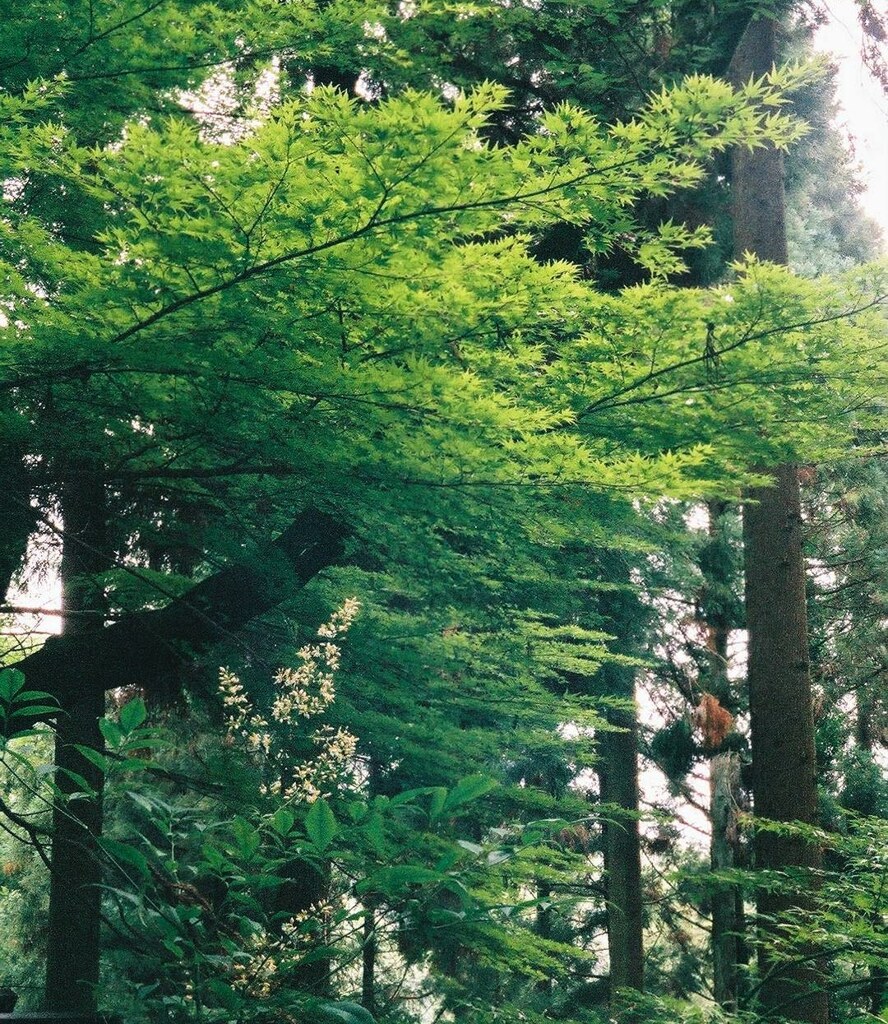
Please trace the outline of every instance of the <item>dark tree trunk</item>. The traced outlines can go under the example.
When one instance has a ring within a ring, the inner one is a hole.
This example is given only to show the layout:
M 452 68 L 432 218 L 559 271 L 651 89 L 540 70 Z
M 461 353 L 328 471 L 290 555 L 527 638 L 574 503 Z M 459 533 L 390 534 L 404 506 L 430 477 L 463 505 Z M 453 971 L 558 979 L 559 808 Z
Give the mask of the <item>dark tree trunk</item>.
M 738 1001 L 740 948 L 743 924 L 742 899 L 735 885 L 718 883 L 712 893 L 712 939 L 714 996 L 719 1005 L 728 1010 L 736 1010 Z M 712 834 L 710 850 L 711 867 L 714 872 L 732 869 L 736 863 L 735 847 L 738 824 L 737 818 L 740 765 L 737 752 L 729 751 L 714 755 L 710 762 L 710 810 Z
M 804 566 L 801 545 L 801 522 L 797 473 L 792 466 L 780 466 L 774 473 L 775 487 L 752 489 L 744 514 L 744 538 L 746 546 L 746 597 L 749 643 L 749 689 L 752 743 L 752 773 L 755 816 L 771 820 L 816 823 L 818 815 L 813 716 L 807 641 Z M 828 1002 L 818 964 L 810 961 L 776 970 L 765 943 L 761 948 L 760 970 L 765 981 L 759 993 L 763 1008 L 787 1018 L 821 1024 L 828 1020 Z M 756 836 L 756 867 L 764 870 L 820 866 L 819 848 L 798 838 L 761 831 Z M 758 912 L 765 920 L 806 905 L 803 897 L 761 890 L 758 899 Z M 799 959 L 809 951 L 799 949 Z
M 371 893 L 364 900 L 361 991 L 361 1003 L 371 1016 L 375 1017 L 377 1012 L 376 978 L 377 959 L 379 950 L 378 922 L 376 901 Z M 381 794 L 380 786 L 381 780 L 380 762 L 377 756 L 371 755 L 367 762 L 367 778 L 368 798 L 374 798 Z
M 638 736 L 635 710 L 611 710 L 607 713 L 609 722 L 624 731 L 603 733 L 599 740 L 599 766 L 597 771 L 602 802 L 611 805 L 604 829 L 604 858 L 611 993 L 623 988 L 644 990 L 643 924 L 639 823 L 638 762 L 637 748 Z M 606 672 L 610 694 L 631 699 L 634 695 L 634 671 L 621 666 L 609 666 Z
M 64 771 L 74 771 L 86 779 L 96 795 L 88 799 L 62 803 L 55 810 L 46 999 L 49 1010 L 88 1012 L 94 1010 L 99 958 L 100 865 L 95 853 L 102 826 L 101 774 L 71 747 L 76 743 L 100 749 L 102 741 L 97 722 L 104 712 L 104 691 L 136 682 L 151 692 L 207 648 L 226 637 L 249 620 L 270 610 L 342 555 L 346 526 L 311 508 L 302 513 L 260 558 L 228 567 L 199 584 L 164 609 L 132 615 L 106 628 L 96 628 L 94 616 L 71 616 L 62 635 L 49 639 L 43 648 L 15 664 L 26 676 L 28 688 L 54 693 L 65 712 L 59 718 L 56 760 L 59 786 L 66 792 L 79 788 Z M 105 567 L 101 560 L 103 516 L 102 486 L 97 477 L 82 474 L 63 496 L 65 543 L 62 571 L 67 611 L 83 610 L 87 599 L 82 586 L 87 575 Z
M 104 713 L 104 689 L 89 687 L 77 693 L 66 693 L 57 725 L 55 747 L 55 780 L 62 795 L 77 794 L 78 799 L 57 798 L 53 808 L 53 830 L 46 966 L 46 1007 L 51 1011 L 90 1013 L 95 1011 L 100 961 L 100 915 L 102 872 L 98 843 L 102 829 L 102 801 L 103 777 L 101 771 L 75 748 L 79 745 L 101 750 L 103 744 L 98 722 Z M 64 611 L 78 613 L 98 611 L 93 576 L 107 567 L 104 554 L 106 522 L 104 487 L 93 477 L 67 483 L 62 492 L 63 550 L 60 570 Z M 63 620 L 63 637 L 69 639 L 96 628 L 93 616 L 67 615 Z M 90 787 L 85 796 L 77 775 Z
M 376 987 L 376 969 L 378 946 L 376 930 L 377 920 L 374 906 L 368 899 L 364 904 L 361 992 L 361 1003 L 371 1016 L 375 1017 L 377 1012 Z
M 603 732 L 597 737 L 599 760 L 597 770 L 601 802 L 609 805 L 603 829 L 603 845 L 611 996 L 624 987 L 642 991 L 644 986 L 643 920 L 639 818 L 638 755 L 638 731 L 635 698 L 635 670 L 628 666 L 611 663 L 603 665 L 595 678 L 596 692 L 631 702 L 631 707 L 607 709 L 607 721 L 619 731 Z M 629 577 L 629 567 L 618 553 L 602 552 L 599 556 L 601 578 L 611 585 L 599 597 L 599 611 L 603 620 L 602 627 L 617 637 L 611 646 L 617 654 L 638 655 L 638 645 L 645 616 Z
M 748 252 L 763 260 L 785 265 L 788 261 L 783 154 L 773 147 L 760 147 L 752 150 L 738 146 L 731 152 L 731 181 L 733 232 L 733 252 L 738 259 Z M 728 75 L 734 86 L 744 84 L 752 77 L 759 78 L 773 70 L 777 58 L 776 25 L 771 19 L 751 20 L 739 42 L 730 64 Z
M 711 501 L 708 506 L 710 540 L 705 559 L 701 559 L 701 569 L 704 575 L 703 618 L 707 634 L 709 664 L 703 688 L 717 697 L 723 707 L 731 707 L 731 689 L 728 674 L 729 635 L 733 624 L 731 615 L 734 561 L 725 528 L 727 509 L 725 502 Z M 743 898 L 735 885 L 719 883 L 712 890 L 712 944 L 714 996 L 718 1004 L 729 1010 L 737 1008 L 743 924 Z M 740 759 L 736 751 L 722 751 L 710 758 L 710 812 L 711 828 L 710 861 L 713 872 L 729 870 L 735 866 L 739 832 L 738 815 L 740 804 Z
M 0 605 L 3 602 L 12 579 L 24 561 L 29 537 L 37 522 L 36 509 L 32 508 L 30 502 L 31 494 L 30 483 L 21 448 L 7 441 L 0 444 Z
M 876 736 L 873 720 L 873 700 L 871 695 L 866 689 L 860 688 L 856 694 L 857 706 L 855 724 L 855 740 L 858 746 L 870 754 L 874 751 Z M 886 995 L 888 995 L 888 971 L 876 964 L 869 968 L 870 977 L 869 992 L 869 1011 L 876 1019 L 886 1006 Z M 870 920 L 871 925 L 876 931 L 885 932 L 885 927 L 882 916 L 876 909 Z
M 744 508 L 745 571 L 754 808 L 756 816 L 775 821 L 817 821 L 817 788 L 805 594 L 805 569 L 802 551 L 799 482 L 795 466 L 783 465 L 773 471 L 773 487 L 751 489 Z M 786 264 L 787 253 L 782 155 L 771 147 L 749 151 L 738 146 L 731 157 L 735 254 L 750 252 L 765 260 Z M 817 1024 L 827 1024 L 828 998 L 818 964 L 801 948 L 795 963 L 779 968 L 768 953 L 766 940 L 760 947 L 760 1002 L 765 1013 Z M 739 43 L 731 65 L 731 79 L 738 83 L 770 72 L 776 57 L 776 25 L 765 18 L 751 21 Z M 756 839 L 756 865 L 761 870 L 819 866 L 819 849 L 801 840 L 760 831 Z M 803 896 L 761 890 L 757 901 L 762 921 L 805 906 Z

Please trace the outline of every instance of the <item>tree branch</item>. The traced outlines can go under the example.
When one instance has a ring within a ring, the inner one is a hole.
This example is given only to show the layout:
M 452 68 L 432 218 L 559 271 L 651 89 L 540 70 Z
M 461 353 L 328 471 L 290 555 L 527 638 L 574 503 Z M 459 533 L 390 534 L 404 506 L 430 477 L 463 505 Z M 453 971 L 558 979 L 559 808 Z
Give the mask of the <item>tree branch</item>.
M 347 527 L 326 514 L 310 507 L 301 513 L 285 531 L 259 557 L 227 567 L 197 585 L 162 609 L 131 614 L 110 626 L 66 636 L 51 636 L 40 650 L 14 664 L 26 676 L 28 688 L 49 692 L 64 704 L 64 698 L 98 686 L 105 690 L 135 684 L 156 692 L 192 658 L 227 637 L 249 620 L 270 610 L 328 566 L 341 559 Z

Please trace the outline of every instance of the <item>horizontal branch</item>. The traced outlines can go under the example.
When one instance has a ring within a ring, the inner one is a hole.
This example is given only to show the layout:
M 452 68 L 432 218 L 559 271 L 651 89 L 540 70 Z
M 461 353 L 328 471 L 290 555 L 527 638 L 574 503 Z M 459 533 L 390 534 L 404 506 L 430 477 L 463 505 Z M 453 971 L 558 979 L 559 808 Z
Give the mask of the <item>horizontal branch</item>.
M 329 515 L 310 508 L 302 512 L 285 531 L 256 558 L 231 565 L 198 584 L 162 609 L 130 614 L 108 627 L 49 638 L 41 649 L 14 664 L 26 676 L 28 688 L 52 693 L 63 705 L 69 697 L 96 687 L 106 690 L 136 684 L 150 691 L 161 689 L 191 659 L 226 638 L 250 620 L 274 608 L 325 568 L 341 558 L 347 528 Z
M 657 395 L 630 400 L 617 401 L 624 396 L 658 380 L 664 376 L 695 366 L 704 365 L 753 342 L 852 318 L 872 309 L 885 305 L 888 300 L 888 294 L 879 294 L 857 306 L 834 313 L 756 331 L 749 329 L 737 339 L 713 353 L 702 352 L 698 354 L 646 373 L 625 385 L 590 403 L 576 415 L 581 420 L 602 408 L 612 408 L 652 400 L 660 400 Z

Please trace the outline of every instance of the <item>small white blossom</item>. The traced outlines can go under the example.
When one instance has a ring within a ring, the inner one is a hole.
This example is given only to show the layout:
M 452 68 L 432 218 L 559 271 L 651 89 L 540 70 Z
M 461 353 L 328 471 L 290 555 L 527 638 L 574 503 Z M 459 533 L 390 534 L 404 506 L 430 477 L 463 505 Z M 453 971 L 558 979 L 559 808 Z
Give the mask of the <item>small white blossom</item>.
M 239 678 L 226 667 L 220 670 L 219 690 L 223 701 L 229 743 L 240 742 L 247 751 L 264 762 L 267 774 L 273 771 L 278 777 L 264 780 L 260 786 L 261 795 L 276 796 L 302 803 L 311 803 L 348 784 L 352 763 L 357 747 L 357 738 L 343 728 L 321 727 L 310 738 L 319 748 L 316 756 L 298 765 L 290 765 L 286 742 L 276 743 L 274 733 L 268 721 L 256 711 L 246 694 Z M 306 644 L 297 653 L 299 665 L 279 669 L 274 677 L 276 692 L 270 711 L 271 719 L 279 729 L 293 728 L 302 719 L 309 719 L 324 713 L 336 698 L 335 675 L 340 666 L 341 652 L 336 640 L 346 633 L 358 612 L 360 605 L 356 599 L 349 598 L 316 633 L 320 643 Z M 289 780 L 285 788 L 283 779 Z

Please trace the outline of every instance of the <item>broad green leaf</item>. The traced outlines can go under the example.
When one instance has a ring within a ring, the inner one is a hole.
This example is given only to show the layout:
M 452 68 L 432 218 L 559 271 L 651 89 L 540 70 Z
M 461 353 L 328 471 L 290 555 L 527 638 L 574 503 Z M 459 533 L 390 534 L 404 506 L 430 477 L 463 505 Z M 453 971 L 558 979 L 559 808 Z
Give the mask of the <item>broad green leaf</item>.
M 50 693 L 43 691 L 28 690 L 26 691 L 19 691 L 15 696 L 17 702 L 35 702 L 48 704 L 52 702 L 57 708 L 58 705 Z
M 31 717 L 45 715 L 57 715 L 60 709 L 58 705 L 27 705 L 16 709 L 9 714 L 9 718 L 26 717 Z
M 376 855 L 380 857 L 386 856 L 388 849 L 386 841 L 385 828 L 383 817 L 375 808 L 361 828 L 371 848 Z
M 58 766 L 55 773 L 63 775 L 75 783 L 79 791 L 68 794 L 68 799 L 76 799 L 91 798 L 96 795 L 95 790 L 82 774 L 70 769 Z
M 141 725 L 147 719 L 147 709 L 144 701 L 140 698 L 136 698 L 121 707 L 119 714 L 119 720 L 122 731 L 126 734 L 130 733 Z
M 326 1004 L 319 1008 L 320 1021 L 325 1021 L 329 1024 L 376 1024 L 375 1018 L 363 1007 L 356 1003 L 344 1001 Z
M 496 788 L 498 782 L 481 774 L 467 777 L 459 781 L 455 787 L 449 791 L 441 812 L 447 812 L 470 801 L 474 800 Z
M 248 860 L 252 859 L 259 850 L 261 843 L 261 837 L 258 831 L 244 818 L 238 816 L 232 820 L 232 830 L 237 843 L 239 853 Z
M 106 742 L 110 748 L 114 749 L 120 746 L 124 738 L 123 731 L 116 721 L 106 718 L 99 719 L 99 728 Z
M 105 772 L 108 767 L 108 758 L 99 752 L 92 748 L 87 746 L 78 744 L 74 747 L 84 758 L 98 767 L 101 771 Z
M 295 815 L 289 808 L 281 807 L 274 814 L 272 820 L 275 830 L 282 836 L 288 834 L 292 828 L 295 821 Z
M 318 798 L 311 806 L 305 820 L 305 827 L 307 835 L 317 850 L 323 852 L 327 849 L 339 830 L 333 812 L 324 798 Z
M 207 983 L 208 988 L 223 1009 L 231 1011 L 238 1011 L 243 1007 L 244 1001 L 244 997 L 219 978 L 210 978 Z
M 448 790 L 444 787 L 435 787 L 432 791 L 429 807 L 429 819 L 433 822 L 439 818 L 448 798 Z
M 147 878 L 150 873 L 147 859 L 139 850 L 129 845 L 103 836 L 100 842 L 102 848 L 112 861 L 135 869 L 142 876 Z
M 26 679 L 24 675 L 21 671 L 14 668 L 7 668 L 0 671 L 0 698 L 9 702 L 21 691 L 25 684 Z

